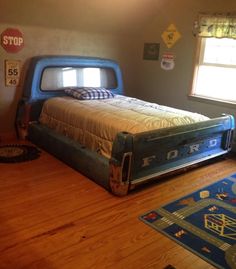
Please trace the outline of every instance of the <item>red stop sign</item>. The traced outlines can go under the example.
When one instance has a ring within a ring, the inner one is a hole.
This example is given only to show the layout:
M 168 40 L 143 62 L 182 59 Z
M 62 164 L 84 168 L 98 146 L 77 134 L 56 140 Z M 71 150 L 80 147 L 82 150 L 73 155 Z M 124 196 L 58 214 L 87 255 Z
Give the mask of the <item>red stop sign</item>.
M 24 41 L 22 33 L 17 29 L 12 28 L 8 28 L 2 32 L 1 37 L 1 44 L 2 46 L 7 52 L 12 53 L 16 53 L 20 51 L 24 46 Z

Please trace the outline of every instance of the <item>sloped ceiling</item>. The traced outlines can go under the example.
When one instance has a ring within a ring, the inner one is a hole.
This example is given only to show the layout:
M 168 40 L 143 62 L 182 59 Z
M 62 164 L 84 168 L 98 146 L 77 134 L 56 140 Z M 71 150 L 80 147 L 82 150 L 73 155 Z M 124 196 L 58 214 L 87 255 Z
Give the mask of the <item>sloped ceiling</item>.
M 153 17 L 157 15 L 164 2 L 168 2 L 171 0 L 88 0 L 0 0 L 0 22 L 5 23 L 42 26 L 46 27 L 59 28 L 83 31 L 89 31 L 119 33 L 128 33 L 133 34 L 138 33 L 141 27 L 145 26 Z

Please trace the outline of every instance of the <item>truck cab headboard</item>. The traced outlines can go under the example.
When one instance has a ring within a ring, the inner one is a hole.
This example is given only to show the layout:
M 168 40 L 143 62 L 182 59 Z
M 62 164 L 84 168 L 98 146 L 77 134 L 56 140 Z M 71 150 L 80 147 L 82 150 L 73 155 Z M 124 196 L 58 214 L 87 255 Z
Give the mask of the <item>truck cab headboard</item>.
M 30 62 L 23 90 L 23 98 L 30 102 L 47 99 L 54 96 L 60 96 L 65 95 L 64 89 L 68 87 L 101 87 L 106 88 L 116 94 L 123 94 L 123 84 L 121 71 L 118 63 L 112 60 L 92 57 L 64 56 L 38 56 L 32 58 Z

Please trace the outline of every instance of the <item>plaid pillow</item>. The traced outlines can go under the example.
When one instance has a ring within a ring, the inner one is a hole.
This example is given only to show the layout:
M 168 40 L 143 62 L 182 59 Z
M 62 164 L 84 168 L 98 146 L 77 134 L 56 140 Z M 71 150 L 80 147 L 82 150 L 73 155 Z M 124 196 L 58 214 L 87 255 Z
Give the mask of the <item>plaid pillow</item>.
M 113 98 L 114 96 L 114 94 L 110 91 L 104 88 L 67 88 L 66 90 L 65 88 L 65 93 L 77 99 L 81 100 L 85 100 L 102 99 Z

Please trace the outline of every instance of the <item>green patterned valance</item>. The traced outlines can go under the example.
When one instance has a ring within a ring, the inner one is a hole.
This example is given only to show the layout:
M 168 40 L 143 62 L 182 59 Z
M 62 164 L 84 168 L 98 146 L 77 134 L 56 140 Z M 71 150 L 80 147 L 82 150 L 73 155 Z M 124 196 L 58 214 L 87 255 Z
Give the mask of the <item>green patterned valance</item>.
M 195 21 L 194 30 L 195 34 L 201 37 L 206 37 L 225 38 L 232 38 L 236 39 L 236 16 L 224 15 L 201 15 L 200 14 L 199 19 L 196 23 Z

